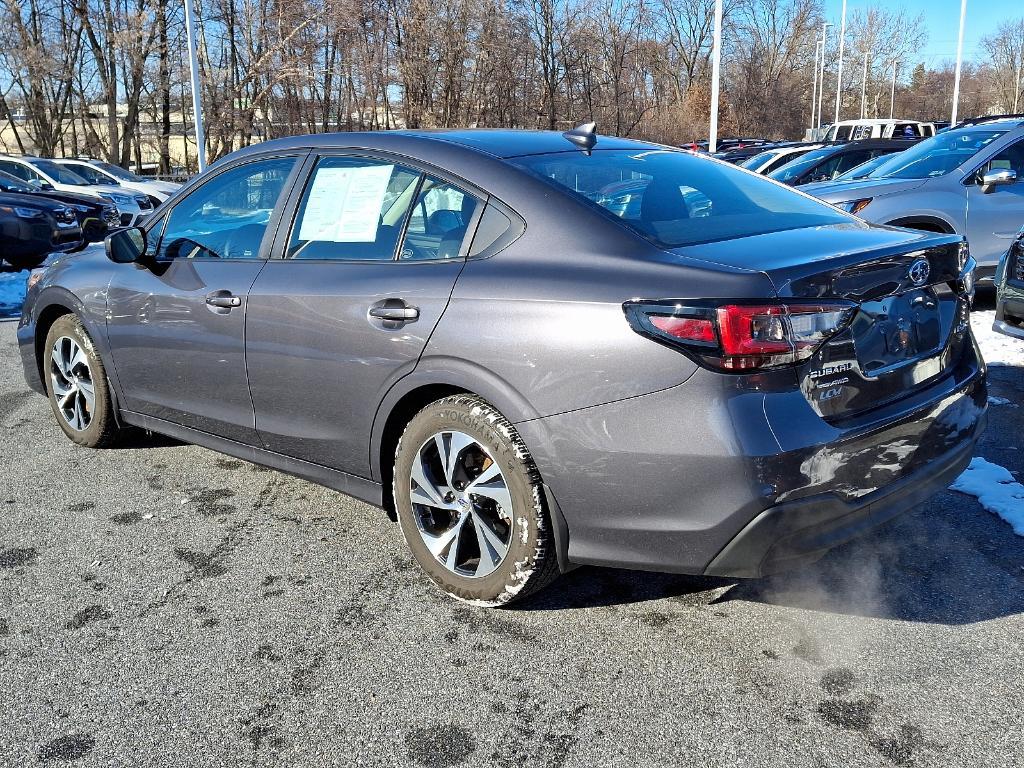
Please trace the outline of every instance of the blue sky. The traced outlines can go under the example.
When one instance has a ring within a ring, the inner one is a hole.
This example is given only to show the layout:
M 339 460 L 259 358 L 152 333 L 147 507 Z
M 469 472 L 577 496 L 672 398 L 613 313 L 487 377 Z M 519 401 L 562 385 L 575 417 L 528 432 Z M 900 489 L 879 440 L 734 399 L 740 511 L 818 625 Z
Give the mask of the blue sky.
M 929 65 L 939 65 L 944 59 L 955 60 L 961 0 L 891 0 L 887 3 L 876 0 L 848 0 L 848 17 L 857 9 L 872 5 L 894 8 L 903 8 L 911 15 L 923 14 L 924 22 L 928 32 L 928 42 L 921 51 L 919 59 Z M 1016 0 L 968 0 L 964 39 L 964 55 L 967 60 L 982 56 L 979 41 L 981 37 L 994 31 L 1000 22 L 1008 19 L 1024 17 L 1024 4 Z M 838 25 L 841 15 L 842 0 L 825 0 L 824 6 L 827 19 Z M 830 29 L 830 34 L 836 34 Z

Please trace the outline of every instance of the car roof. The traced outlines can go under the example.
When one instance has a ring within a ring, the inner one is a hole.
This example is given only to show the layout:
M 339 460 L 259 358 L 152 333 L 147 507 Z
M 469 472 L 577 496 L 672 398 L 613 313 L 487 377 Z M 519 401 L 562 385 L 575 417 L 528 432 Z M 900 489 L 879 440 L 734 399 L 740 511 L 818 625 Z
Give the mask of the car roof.
M 526 155 L 573 151 L 581 151 L 557 131 L 498 129 L 419 129 L 367 132 L 344 132 L 311 134 L 271 140 L 234 153 L 233 157 L 250 152 L 295 148 L 392 148 L 399 144 L 424 149 L 437 144 L 455 145 L 498 158 L 508 158 Z M 683 150 L 652 143 L 598 134 L 595 150 L 663 149 L 677 151 Z

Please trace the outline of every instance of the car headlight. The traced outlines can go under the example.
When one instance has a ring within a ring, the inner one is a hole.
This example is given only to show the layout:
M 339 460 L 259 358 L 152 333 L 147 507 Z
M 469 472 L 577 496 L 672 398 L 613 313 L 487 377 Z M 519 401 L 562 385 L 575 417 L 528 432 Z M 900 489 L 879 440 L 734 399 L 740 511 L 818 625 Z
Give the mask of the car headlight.
M 846 212 L 855 215 L 869 204 L 872 200 L 872 198 L 864 198 L 840 203 L 836 203 L 837 207 Z
M 117 205 L 130 205 L 133 200 L 131 196 L 122 194 L 113 193 L 109 193 L 105 196 Z

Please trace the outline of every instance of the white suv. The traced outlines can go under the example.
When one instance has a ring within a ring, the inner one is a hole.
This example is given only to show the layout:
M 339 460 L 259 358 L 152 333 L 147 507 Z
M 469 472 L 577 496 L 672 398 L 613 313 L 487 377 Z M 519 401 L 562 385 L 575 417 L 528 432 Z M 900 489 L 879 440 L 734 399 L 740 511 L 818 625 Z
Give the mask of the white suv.
M 118 184 L 128 189 L 143 193 L 148 196 L 156 207 L 182 186 L 173 182 L 144 178 L 130 172 L 114 164 L 94 159 L 67 158 L 54 160 L 57 163 L 63 165 L 92 183 L 101 184 Z
M 37 188 L 79 193 L 98 198 L 114 204 L 121 212 L 121 226 L 134 226 L 154 209 L 153 203 L 147 195 L 112 184 L 92 184 L 68 168 L 61 165 L 53 160 L 25 155 L 16 156 L 8 155 L 0 155 L 0 171 L 4 171 Z

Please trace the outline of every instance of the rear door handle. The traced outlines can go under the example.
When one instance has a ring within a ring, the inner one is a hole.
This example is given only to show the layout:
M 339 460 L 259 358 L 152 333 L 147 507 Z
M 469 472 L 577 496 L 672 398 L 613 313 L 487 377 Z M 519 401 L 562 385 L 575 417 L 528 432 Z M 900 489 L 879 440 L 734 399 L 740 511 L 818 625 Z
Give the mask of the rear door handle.
M 232 294 L 226 290 L 213 291 L 205 297 L 206 304 L 213 307 L 228 309 L 241 306 L 241 298 Z
M 394 323 L 405 323 L 417 320 L 419 316 L 419 308 L 407 304 L 404 300 L 392 298 L 377 303 L 370 307 L 369 312 L 370 317 Z

